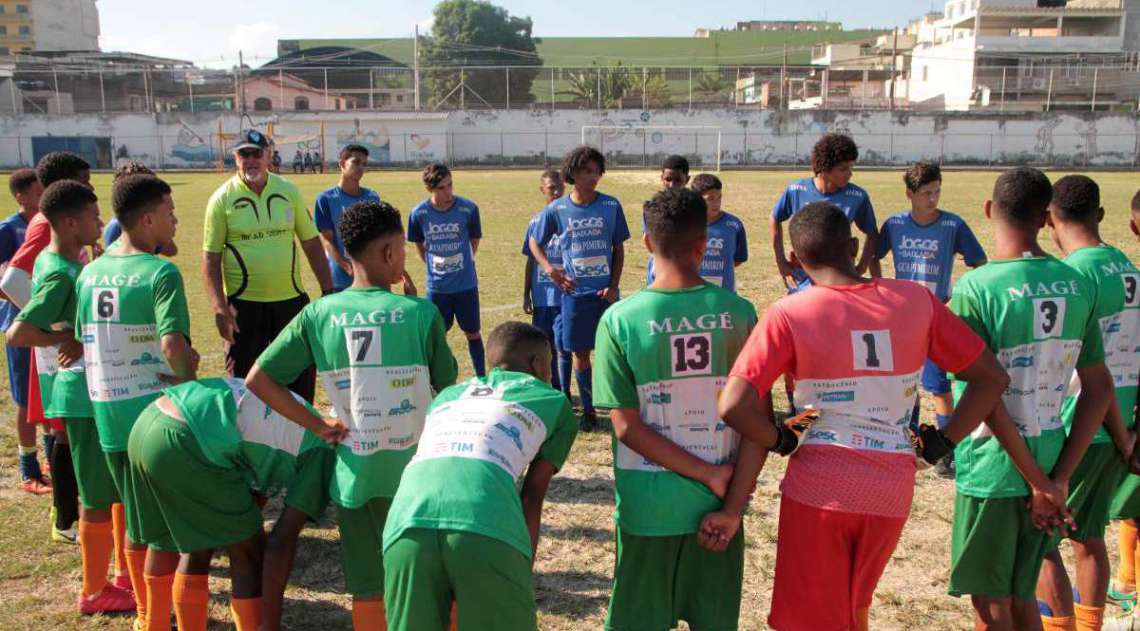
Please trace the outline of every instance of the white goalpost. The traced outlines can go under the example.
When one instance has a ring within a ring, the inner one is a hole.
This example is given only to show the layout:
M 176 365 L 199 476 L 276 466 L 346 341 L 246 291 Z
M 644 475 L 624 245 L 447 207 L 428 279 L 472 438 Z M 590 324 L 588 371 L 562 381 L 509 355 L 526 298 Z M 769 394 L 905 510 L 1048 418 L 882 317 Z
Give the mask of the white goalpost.
M 717 172 L 721 171 L 722 135 L 722 128 L 718 126 L 650 125 L 641 126 L 603 125 L 582 125 L 580 131 L 582 144 L 594 144 L 605 154 L 607 142 L 613 148 L 616 144 L 622 151 L 639 150 L 646 162 L 649 155 L 657 153 L 674 154 L 700 157 L 703 165 L 706 154 L 710 156 Z

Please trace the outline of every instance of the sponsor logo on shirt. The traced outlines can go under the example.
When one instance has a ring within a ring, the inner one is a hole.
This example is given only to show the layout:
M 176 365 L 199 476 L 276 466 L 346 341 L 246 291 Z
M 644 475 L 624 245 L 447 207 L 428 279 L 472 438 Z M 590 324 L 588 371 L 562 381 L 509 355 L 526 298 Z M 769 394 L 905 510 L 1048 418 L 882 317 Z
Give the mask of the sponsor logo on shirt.
M 715 237 L 709 237 L 707 243 L 707 249 L 715 249 L 717 250 L 725 248 L 725 242 L 723 238 Z
M 161 364 L 162 360 L 150 354 L 144 352 L 141 356 L 129 362 L 132 366 L 147 365 Z
M 459 223 L 428 223 L 425 235 L 438 235 L 447 234 L 452 235 L 461 232 L 461 227 Z
M 911 249 L 930 252 L 935 252 L 939 251 L 939 242 L 935 239 L 916 239 L 904 235 L 901 240 L 900 248 L 905 249 Z
M 588 217 L 579 219 L 571 218 L 568 221 L 568 229 L 572 231 L 583 229 L 600 229 L 605 227 L 605 223 L 603 217 Z
M 841 391 L 823 392 L 818 395 L 818 400 L 821 402 L 851 402 L 855 400 L 855 392 L 852 390 Z
M 1021 356 L 1012 359 L 1009 366 L 1013 368 L 1028 368 L 1034 366 L 1034 358 L 1031 356 Z
M 572 259 L 571 263 L 572 265 L 575 277 L 582 278 L 590 278 L 599 277 L 608 278 L 610 275 L 610 267 L 606 256 L 595 256 Z
M 520 451 L 522 450 L 523 446 L 519 430 L 516 428 L 507 426 L 501 423 L 494 423 L 493 428 L 508 436 Z
M 812 429 L 808 431 L 807 438 L 812 439 L 833 442 L 837 441 L 838 437 L 835 431 L 827 430 Z
M 390 387 L 393 389 L 405 388 L 414 386 L 416 382 L 415 375 L 410 377 L 406 377 L 394 378 L 390 380 Z
M 391 408 L 389 411 L 389 416 L 400 416 L 409 414 L 418 408 L 409 401 L 411 400 L 405 398 L 401 402 L 399 406 Z M 413 383 L 414 379 L 412 379 Z
M 650 404 L 663 405 L 672 403 L 672 396 L 668 393 L 651 393 L 648 401 Z

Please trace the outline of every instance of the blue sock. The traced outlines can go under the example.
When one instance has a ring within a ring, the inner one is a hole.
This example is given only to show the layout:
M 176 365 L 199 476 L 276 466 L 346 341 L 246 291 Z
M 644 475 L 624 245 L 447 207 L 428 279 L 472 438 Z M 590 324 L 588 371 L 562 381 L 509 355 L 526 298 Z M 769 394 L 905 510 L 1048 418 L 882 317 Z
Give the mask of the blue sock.
M 38 450 L 34 448 L 26 450 L 22 446 L 19 450 L 18 468 L 21 480 L 38 479 L 42 477 L 42 474 L 38 460 Z
M 476 375 L 480 377 L 485 376 L 485 350 L 483 341 L 480 337 L 478 340 L 468 340 L 469 348 L 469 352 Z
M 561 389 L 568 399 L 571 397 L 571 381 L 573 359 L 571 353 L 559 353 L 558 358 L 558 372 L 560 385 Z
M 936 425 L 939 429 L 943 429 L 947 426 L 950 421 L 950 415 L 942 415 L 936 414 Z
M 583 370 L 574 370 L 575 376 L 578 385 L 581 403 L 585 414 L 594 414 L 595 412 L 592 402 L 592 369 L 587 369 Z
M 45 433 L 42 437 L 42 443 L 45 455 L 48 455 L 52 453 L 52 448 L 54 447 L 55 439 L 54 435 L 49 432 L 45 429 Z

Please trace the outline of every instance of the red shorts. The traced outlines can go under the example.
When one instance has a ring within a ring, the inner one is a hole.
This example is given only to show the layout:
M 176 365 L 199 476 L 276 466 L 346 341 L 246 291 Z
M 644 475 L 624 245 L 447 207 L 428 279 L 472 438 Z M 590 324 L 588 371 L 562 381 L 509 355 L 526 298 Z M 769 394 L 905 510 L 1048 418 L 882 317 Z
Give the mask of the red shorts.
M 44 409 L 42 403 L 35 357 L 35 353 L 31 353 L 29 376 L 28 397 L 28 407 L 27 418 L 30 423 L 42 424 L 48 429 L 60 432 L 64 432 L 64 424 L 58 419 L 49 419 L 44 417 Z
M 774 589 L 768 623 L 770 627 L 779 631 L 844 631 L 858 628 L 858 610 L 870 608 L 875 588 L 898 542 L 906 519 L 819 509 L 782 497 L 780 508 Z

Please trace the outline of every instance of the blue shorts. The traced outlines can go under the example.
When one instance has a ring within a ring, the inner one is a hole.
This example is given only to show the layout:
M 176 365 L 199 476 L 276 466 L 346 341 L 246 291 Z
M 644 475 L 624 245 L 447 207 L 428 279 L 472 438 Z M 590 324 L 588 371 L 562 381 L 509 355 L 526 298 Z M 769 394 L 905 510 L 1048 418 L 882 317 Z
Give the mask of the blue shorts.
M 26 347 L 14 347 L 6 344 L 7 361 L 9 381 L 13 400 L 18 407 L 27 407 L 27 401 L 29 386 L 29 380 L 31 349 Z
M 924 365 L 921 376 L 921 384 L 923 389 L 932 394 L 943 394 L 951 391 L 951 385 L 946 371 L 940 368 L 929 359 L 926 359 Z
M 560 329 L 560 322 L 561 307 L 534 307 L 532 318 L 532 325 L 543 331 L 557 349 L 561 344 L 557 334 Z
M 438 308 L 443 318 L 446 330 L 450 330 L 456 320 L 461 330 L 466 333 L 475 333 L 481 330 L 478 287 L 465 291 L 453 293 L 433 293 L 429 291 L 427 296 Z
M 595 337 L 597 328 L 603 313 L 611 303 L 598 296 L 594 295 L 572 296 L 566 293 L 562 297 L 562 307 L 559 319 L 560 324 L 558 333 L 561 341 L 560 351 L 581 352 L 592 351 L 595 346 Z

